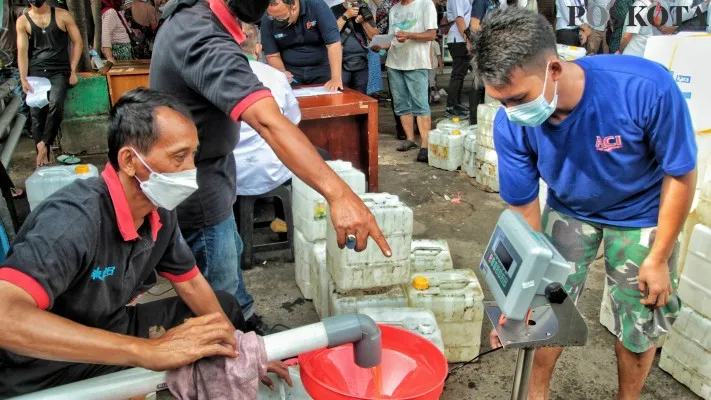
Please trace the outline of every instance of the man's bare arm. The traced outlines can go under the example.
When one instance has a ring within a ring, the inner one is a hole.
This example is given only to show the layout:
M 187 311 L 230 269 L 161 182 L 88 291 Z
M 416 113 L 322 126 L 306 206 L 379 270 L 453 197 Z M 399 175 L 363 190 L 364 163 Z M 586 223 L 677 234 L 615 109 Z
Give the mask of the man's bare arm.
M 16 25 L 18 56 L 18 66 L 23 90 L 27 93 L 30 87 L 26 79 L 28 75 L 29 61 L 28 55 L 29 43 L 29 37 L 26 26 L 27 26 L 27 20 L 23 15 L 18 18 Z
M 63 10 L 60 15 L 64 22 L 65 28 L 69 35 L 72 42 L 71 58 L 70 60 L 72 73 L 76 73 L 77 69 L 83 50 L 83 46 L 81 34 L 72 15 L 68 12 Z
M 542 231 L 541 220 L 541 213 L 539 199 L 537 198 L 532 202 L 523 206 L 513 206 L 509 205 L 510 209 L 517 212 L 521 214 L 528 223 L 534 230 L 540 232 Z
M 198 273 L 195 277 L 187 281 L 171 283 L 179 297 L 187 304 L 190 309 L 196 316 L 200 316 L 215 313 L 220 313 L 229 321 L 216 296 L 213 290 L 202 274 Z
M 230 334 L 225 334 L 228 330 L 221 315 L 215 314 L 192 320 L 187 323 L 168 331 L 163 337 L 156 339 L 143 339 L 115 333 L 100 329 L 88 327 L 38 308 L 33 298 L 26 291 L 11 283 L 0 280 L 0 348 L 25 356 L 58 361 L 126 366 L 135 366 L 157 370 L 163 370 L 183 366 L 203 357 L 214 355 L 236 356 L 234 350 L 221 344 L 222 342 L 234 344 L 234 337 Z
M 266 60 L 269 65 L 283 72 L 286 72 L 286 69 L 282 59 L 279 53 L 274 53 L 276 54 L 267 54 L 266 56 Z
M 436 39 L 436 30 L 432 29 L 421 33 L 416 33 L 400 31 L 396 35 L 404 33 L 407 39 L 422 42 L 427 42 L 432 41 Z

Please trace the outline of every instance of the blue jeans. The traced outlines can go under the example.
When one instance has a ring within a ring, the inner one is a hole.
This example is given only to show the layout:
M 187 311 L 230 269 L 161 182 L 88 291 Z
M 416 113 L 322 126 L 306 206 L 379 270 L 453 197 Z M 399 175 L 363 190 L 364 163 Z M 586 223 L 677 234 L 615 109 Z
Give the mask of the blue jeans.
M 240 305 L 245 319 L 252 317 L 254 299 L 248 292 L 245 285 L 240 264 L 243 247 L 243 243 L 239 235 L 234 217 L 232 216 L 227 219 L 215 225 L 198 229 L 182 229 L 183 236 L 190 247 L 200 270 L 214 290 L 226 291 L 235 297 Z
M 428 69 L 404 70 L 400 70 L 388 68 L 388 82 L 391 90 L 395 115 L 400 116 L 411 114 L 415 116 L 430 116 L 429 97 L 429 74 Z

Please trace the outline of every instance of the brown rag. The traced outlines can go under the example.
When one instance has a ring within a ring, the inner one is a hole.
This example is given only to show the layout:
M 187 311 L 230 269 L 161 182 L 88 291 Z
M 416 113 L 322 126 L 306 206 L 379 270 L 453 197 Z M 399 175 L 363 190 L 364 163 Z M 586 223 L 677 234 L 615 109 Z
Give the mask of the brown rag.
M 180 400 L 228 400 L 233 399 L 256 400 L 260 378 L 266 374 L 267 365 L 266 354 L 263 339 L 259 336 L 252 332 L 246 334 L 236 330 L 235 335 L 238 345 L 239 356 L 235 358 L 223 357 L 215 357 L 205 358 L 187 366 L 174 370 L 168 371 L 166 375 L 166 382 L 171 393 Z

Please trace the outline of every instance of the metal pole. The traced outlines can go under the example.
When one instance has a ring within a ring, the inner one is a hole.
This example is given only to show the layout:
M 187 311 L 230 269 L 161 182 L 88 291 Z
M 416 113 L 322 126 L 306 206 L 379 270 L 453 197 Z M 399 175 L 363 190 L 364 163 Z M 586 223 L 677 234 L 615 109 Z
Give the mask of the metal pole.
M 535 348 L 520 348 L 518 352 L 511 400 L 525 400 L 527 399 L 533 360 L 534 360 Z

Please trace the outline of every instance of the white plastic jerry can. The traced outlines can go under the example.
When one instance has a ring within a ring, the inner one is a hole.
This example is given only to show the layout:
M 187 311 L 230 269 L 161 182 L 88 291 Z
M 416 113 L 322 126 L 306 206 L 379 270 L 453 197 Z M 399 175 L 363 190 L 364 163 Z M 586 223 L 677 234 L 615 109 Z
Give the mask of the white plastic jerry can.
M 307 241 L 312 242 L 326 239 L 326 220 L 329 219 L 328 210 L 328 205 L 324 197 L 304 183 L 298 177 L 294 176 L 292 186 L 292 203 L 294 223 L 295 228 L 300 230 Z M 350 162 L 339 160 L 326 162 L 351 188 L 358 195 L 366 192 L 366 182 L 364 173 L 354 168 Z
M 442 272 L 420 272 L 412 274 L 410 282 L 407 286 L 408 299 L 411 307 L 424 308 L 433 312 L 441 331 L 445 347 L 445 356 L 449 362 L 464 362 L 470 360 L 479 354 L 484 307 L 482 289 L 473 271 L 468 269 L 456 269 Z
M 99 176 L 99 171 L 94 165 L 88 164 L 81 164 L 77 165 L 67 165 L 38 168 L 26 181 L 27 196 L 29 204 L 31 210 L 35 209 L 42 201 L 49 197 L 58 190 L 70 184 L 78 179 L 86 179 Z
M 475 173 L 475 179 L 478 183 L 495 192 L 498 192 L 500 188 L 498 174 L 498 157 L 495 150 L 480 146 L 476 150 L 475 163 L 476 170 Z
M 312 281 L 310 277 L 310 260 L 312 251 L 316 247 L 321 247 L 325 250 L 325 240 L 321 240 L 314 242 L 307 241 L 302 233 L 299 229 L 295 229 L 294 236 L 295 278 L 297 285 L 305 299 L 311 300 L 313 297 Z
M 437 122 L 436 125 L 436 129 L 442 132 L 449 134 L 455 130 L 459 130 L 460 132 L 468 127 L 468 119 L 462 119 L 458 117 L 454 117 L 452 118 L 446 118 Z
M 681 383 L 687 386 L 698 395 L 705 399 L 711 399 L 711 320 L 697 313 L 688 307 L 683 306 L 665 342 L 661 355 L 659 364 L 660 368 L 669 373 Z
M 321 245 L 313 247 L 309 259 L 310 275 L 313 298 L 313 304 L 318 316 L 322 319 L 326 318 L 330 316 L 329 307 L 329 286 L 330 276 L 327 269 L 326 248 L 325 240 Z
M 465 137 L 463 147 L 464 151 L 463 153 L 462 166 L 462 170 L 470 177 L 474 177 L 476 172 L 476 165 L 475 160 L 477 145 L 477 134 L 472 134 Z
M 328 270 L 340 292 L 344 292 L 356 289 L 367 289 L 397 285 L 407 282 L 410 274 L 410 258 L 413 223 L 413 211 L 399 200 L 397 196 L 385 193 L 369 193 L 360 196 L 374 216 L 392 250 L 392 256 L 388 258 L 382 252 L 372 238 L 368 239 L 367 247 L 364 251 L 360 252 L 345 248 L 340 250 L 337 243 L 336 233 L 331 220 L 328 220 L 327 245 L 327 262 Z
M 357 311 L 372 318 L 376 323 L 390 325 L 405 329 L 418 334 L 424 337 L 444 352 L 444 346 L 440 330 L 434 315 L 431 311 L 425 309 L 405 307 L 395 308 L 375 308 L 365 307 Z
M 433 167 L 449 171 L 457 170 L 461 166 L 464 150 L 463 145 L 465 136 L 460 129 L 454 129 L 450 131 L 445 131 L 436 129 L 429 132 L 428 137 L 428 164 Z
M 404 291 L 400 285 L 370 289 L 353 290 L 345 293 L 339 293 L 332 279 L 329 283 L 329 308 L 330 316 L 342 315 L 342 314 L 358 312 L 359 309 L 366 308 L 407 307 L 407 297 Z
M 703 316 L 711 319 L 711 228 L 702 224 L 697 224 L 693 229 L 688 248 L 685 264 L 679 282 L 678 294 L 684 304 Z
M 411 272 L 440 271 L 453 269 L 453 263 L 447 240 L 438 240 L 420 239 L 412 241 L 412 250 L 410 262 Z

